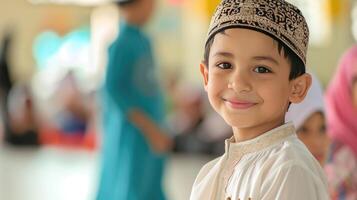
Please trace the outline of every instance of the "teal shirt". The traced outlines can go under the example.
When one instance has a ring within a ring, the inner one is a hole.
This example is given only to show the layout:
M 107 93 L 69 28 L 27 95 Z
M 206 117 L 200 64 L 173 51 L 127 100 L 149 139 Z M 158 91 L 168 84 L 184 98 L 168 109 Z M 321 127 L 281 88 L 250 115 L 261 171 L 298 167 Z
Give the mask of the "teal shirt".
M 155 73 L 155 65 L 149 40 L 138 27 L 135 27 L 124 22 L 121 22 L 118 37 L 109 49 L 109 57 L 105 80 L 102 92 L 102 125 L 103 129 L 102 158 L 102 168 L 98 195 L 97 200 L 142 200 L 146 199 L 155 200 L 165 200 L 162 188 L 162 183 L 165 156 L 156 154 L 151 151 L 147 140 L 137 127 L 127 120 L 127 111 L 132 108 L 137 108 L 144 112 L 160 126 L 164 126 L 164 103 L 162 94 Z

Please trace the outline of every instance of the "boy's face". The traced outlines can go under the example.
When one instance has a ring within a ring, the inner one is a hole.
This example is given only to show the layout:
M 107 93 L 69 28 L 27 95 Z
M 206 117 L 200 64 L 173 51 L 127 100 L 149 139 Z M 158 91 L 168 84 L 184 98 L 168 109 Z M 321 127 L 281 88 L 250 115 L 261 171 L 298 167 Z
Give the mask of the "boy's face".
M 320 163 L 323 166 L 326 159 L 326 158 L 329 145 L 329 139 L 326 133 L 326 129 L 324 117 L 320 112 L 315 112 L 315 113 L 311 115 L 297 131 L 298 136 L 307 147 L 309 150 Z
M 300 77 L 289 82 L 290 64 L 283 54 L 278 52 L 278 43 L 270 37 L 262 33 L 247 29 L 235 28 L 225 30 L 225 32 L 216 35 L 209 54 L 209 66 L 201 65 L 201 72 L 204 78 L 205 84 L 205 88 L 208 94 L 209 100 L 214 109 L 224 118 L 226 122 L 234 128 L 241 129 L 261 131 L 267 131 L 284 123 L 284 118 L 289 102 L 300 102 L 304 97 L 309 86 L 304 91 L 304 85 L 298 85 Z

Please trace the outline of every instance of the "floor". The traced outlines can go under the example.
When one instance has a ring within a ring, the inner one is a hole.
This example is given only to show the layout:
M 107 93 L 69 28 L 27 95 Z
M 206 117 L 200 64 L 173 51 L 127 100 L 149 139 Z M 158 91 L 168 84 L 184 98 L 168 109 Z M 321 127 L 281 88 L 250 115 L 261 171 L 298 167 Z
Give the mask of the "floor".
M 25 148 L 20 149 L 7 147 L 0 145 L 0 199 L 7 200 L 92 200 L 95 194 L 97 185 L 99 164 L 98 163 L 99 156 L 97 152 L 93 152 L 77 150 L 67 150 L 55 148 L 45 147 L 37 149 Z M 173 155 L 169 160 L 167 165 L 166 174 L 164 182 L 166 192 L 169 200 L 188 200 L 192 184 L 200 168 L 212 158 L 210 157 L 182 155 Z

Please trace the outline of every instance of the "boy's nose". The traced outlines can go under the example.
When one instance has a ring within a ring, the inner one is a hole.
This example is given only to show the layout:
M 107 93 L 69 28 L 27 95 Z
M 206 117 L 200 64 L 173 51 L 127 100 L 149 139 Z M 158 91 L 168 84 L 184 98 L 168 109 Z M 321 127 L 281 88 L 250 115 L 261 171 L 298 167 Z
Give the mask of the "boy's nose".
M 244 72 L 238 70 L 234 73 L 233 73 L 229 83 L 228 82 L 228 87 L 229 89 L 233 89 L 236 93 L 249 92 L 253 89 L 252 88 L 251 84 L 249 80 L 249 75 Z

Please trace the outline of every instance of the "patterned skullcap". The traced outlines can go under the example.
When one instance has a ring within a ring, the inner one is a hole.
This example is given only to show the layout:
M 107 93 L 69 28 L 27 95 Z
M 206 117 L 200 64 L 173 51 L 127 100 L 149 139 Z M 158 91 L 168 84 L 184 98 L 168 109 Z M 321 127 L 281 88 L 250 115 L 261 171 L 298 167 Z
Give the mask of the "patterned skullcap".
M 262 32 L 279 40 L 292 50 L 306 66 L 306 58 L 309 36 L 309 30 L 304 17 L 299 9 L 293 5 L 283 0 L 223 0 L 216 9 L 215 13 L 212 18 L 207 37 L 206 44 L 217 33 L 225 29 L 237 27 L 253 29 Z

